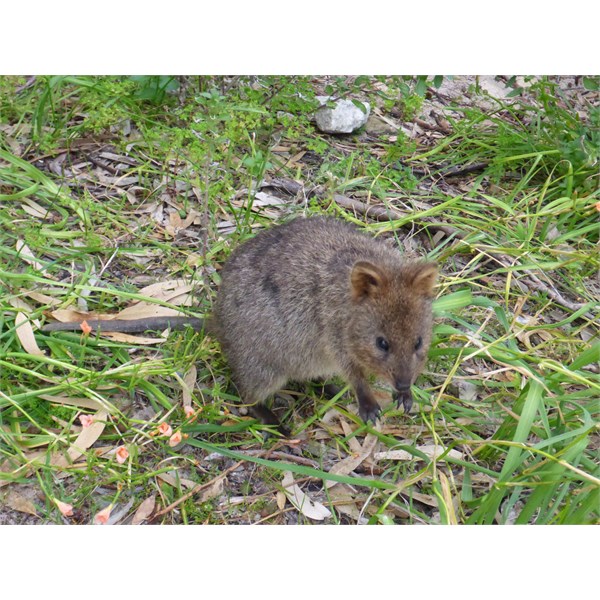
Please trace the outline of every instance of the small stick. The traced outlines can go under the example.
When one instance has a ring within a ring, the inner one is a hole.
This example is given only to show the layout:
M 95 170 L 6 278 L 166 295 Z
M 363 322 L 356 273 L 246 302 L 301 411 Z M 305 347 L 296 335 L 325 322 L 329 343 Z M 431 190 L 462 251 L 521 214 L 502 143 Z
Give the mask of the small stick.
M 269 458 L 295 463 L 317 469 L 320 465 L 316 461 L 299 456 L 292 455 L 281 451 L 263 450 L 249 450 L 240 452 L 249 456 Z
M 186 501 L 193 496 L 198 493 L 224 479 L 228 474 L 241 466 L 245 461 L 242 460 L 227 469 L 218 476 L 207 483 L 195 486 L 194 488 L 174 502 L 160 511 L 151 516 L 147 522 L 151 522 L 155 520 L 159 517 L 174 510 L 177 506 Z
M 347 197 L 339 194 L 334 194 L 334 201 L 339 205 L 345 208 L 352 210 L 381 222 L 403 219 L 409 216 L 407 212 L 402 212 L 396 209 L 378 206 L 370 206 L 358 200 Z M 461 240 L 464 236 L 461 232 L 451 226 L 432 224 L 425 224 L 425 227 L 432 230 L 436 230 L 444 232 L 448 236 L 452 235 Z
M 489 163 L 485 162 L 478 162 L 467 165 L 459 165 L 450 168 L 446 170 L 442 170 L 437 173 L 433 173 L 436 175 L 440 175 L 443 177 L 453 177 L 461 175 L 468 174 L 479 171 L 483 170 L 489 166 Z
M 92 319 L 85 321 L 93 331 L 108 332 L 133 333 L 140 333 L 146 331 L 159 331 L 169 328 L 172 330 L 182 330 L 188 326 L 197 331 L 201 331 L 204 326 L 204 319 L 184 316 L 173 316 L 169 317 L 164 316 L 160 317 L 152 317 L 136 319 L 128 319 L 100 320 Z M 82 322 L 57 322 L 47 324 L 42 327 L 42 331 L 46 332 L 57 331 L 82 331 Z

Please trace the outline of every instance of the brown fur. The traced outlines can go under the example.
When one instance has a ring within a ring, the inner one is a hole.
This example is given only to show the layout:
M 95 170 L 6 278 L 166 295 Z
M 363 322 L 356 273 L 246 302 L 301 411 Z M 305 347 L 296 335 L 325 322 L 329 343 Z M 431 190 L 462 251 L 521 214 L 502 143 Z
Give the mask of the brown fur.
M 431 338 L 432 318 L 431 303 L 437 271 L 435 264 L 424 262 L 407 262 L 388 244 L 363 234 L 350 225 L 335 219 L 318 217 L 296 220 L 260 233 L 236 249 L 222 270 L 222 280 L 210 329 L 218 339 L 231 367 L 233 378 L 243 402 L 255 406 L 254 414 L 264 422 L 277 424 L 277 418 L 261 403 L 289 381 L 302 381 L 339 375 L 352 385 L 358 397 L 360 416 L 365 420 L 377 420 L 380 409 L 369 387 L 367 377 L 374 375 L 390 383 L 396 391 L 396 398 L 408 412 L 412 404 L 410 389 L 424 365 Z M 387 351 L 377 345 L 387 345 L 377 338 L 383 338 L 389 347 Z

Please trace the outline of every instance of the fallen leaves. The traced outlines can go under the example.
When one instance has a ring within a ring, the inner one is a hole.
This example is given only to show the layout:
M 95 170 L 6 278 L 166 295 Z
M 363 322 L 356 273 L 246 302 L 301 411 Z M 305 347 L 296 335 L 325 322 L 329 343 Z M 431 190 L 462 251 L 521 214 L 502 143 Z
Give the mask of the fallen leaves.
M 138 525 L 142 523 L 147 520 L 151 516 L 154 511 L 156 504 L 156 494 L 153 494 L 142 502 L 136 511 L 133 517 L 132 521 L 132 525 Z
M 45 354 L 39 347 L 36 341 L 34 331 L 29 317 L 22 312 L 17 312 L 15 319 L 16 330 L 15 331 L 18 339 L 25 352 L 34 356 L 45 356 Z
M 95 320 L 104 321 L 127 320 L 134 320 L 167 317 L 181 317 L 185 315 L 176 309 L 157 304 L 156 300 L 178 306 L 190 306 L 193 302 L 192 292 L 193 286 L 183 279 L 173 280 L 160 281 L 141 289 L 137 294 L 148 300 L 136 300 L 118 313 L 108 314 L 81 311 L 70 309 L 55 309 L 44 313 L 61 323 L 78 323 L 83 333 L 88 336 L 92 331 L 87 322 Z M 113 340 L 134 345 L 150 345 L 162 343 L 166 340 L 166 336 L 156 337 L 134 335 L 127 333 L 102 331 L 101 328 L 98 334 Z M 32 312 L 31 306 L 27 312 Z
M 217 477 L 206 483 L 193 485 L 192 489 L 185 494 L 173 503 L 154 514 L 152 518 L 154 520 L 172 511 L 178 506 L 193 496 L 197 494 L 197 501 L 201 503 L 221 495 L 223 491 L 224 482 L 229 473 L 239 468 L 244 461 L 239 461 L 228 468 Z M 174 479 L 173 486 L 179 480 L 183 485 L 184 479 Z M 157 476 L 164 480 L 164 473 Z
M 39 271 L 43 271 L 44 267 L 40 262 L 38 262 L 30 248 L 22 240 L 18 240 L 16 244 L 16 249 L 17 253 L 21 256 L 21 258 L 35 269 Z
M 182 380 L 182 404 L 187 418 L 191 418 L 194 413 L 194 409 L 192 407 L 192 390 L 193 390 L 197 380 L 197 369 L 193 364 L 185 374 Z
M 14 510 L 35 516 L 37 516 L 37 511 L 33 502 L 29 499 L 15 491 L 11 490 L 3 500 L 4 504 Z
M 439 459 L 441 455 L 448 456 L 455 459 L 463 459 L 463 454 L 455 449 L 448 450 L 442 446 L 431 444 L 416 446 L 416 450 L 420 451 L 432 460 L 444 460 L 444 458 Z M 415 455 L 405 450 L 387 450 L 389 451 L 378 452 L 374 454 L 375 460 L 389 460 L 406 461 L 415 459 Z
M 10 469 L 15 478 L 25 476 L 42 465 L 48 465 L 65 468 L 70 467 L 96 442 L 104 430 L 108 416 L 106 411 L 100 410 L 92 417 L 85 415 L 82 422 L 89 423 L 83 427 L 75 439 L 64 452 L 53 452 L 48 458 L 48 450 L 42 450 L 24 453 L 24 461 L 20 466 L 15 468 L 8 460 L 0 464 L 0 471 Z M 62 479 L 71 475 L 71 470 L 64 469 L 56 477 Z M 8 480 L 0 481 L 0 485 L 6 485 L 12 482 Z
M 307 517 L 316 520 L 321 521 L 331 516 L 331 512 L 320 502 L 311 500 L 308 495 L 304 493 L 296 483 L 291 472 L 285 471 L 282 481 L 283 491 L 289 502 L 298 510 Z
M 355 444 L 355 448 L 352 454 L 336 463 L 329 471 L 332 474 L 336 474 L 347 475 L 353 471 L 367 459 L 371 456 L 378 442 L 378 438 L 373 434 L 368 434 L 365 439 L 362 445 L 354 437 L 350 440 Z M 328 489 L 338 485 L 336 481 L 329 480 L 325 484 Z M 349 428 L 348 424 L 342 420 L 342 426 Z M 381 426 L 377 425 L 376 429 Z
M 86 450 L 90 448 L 98 439 L 104 430 L 108 416 L 107 411 L 97 411 L 88 427 L 84 427 L 74 442 L 70 446 L 65 455 L 58 456 L 54 464 L 67 466 L 69 462 L 73 462 L 82 456 Z

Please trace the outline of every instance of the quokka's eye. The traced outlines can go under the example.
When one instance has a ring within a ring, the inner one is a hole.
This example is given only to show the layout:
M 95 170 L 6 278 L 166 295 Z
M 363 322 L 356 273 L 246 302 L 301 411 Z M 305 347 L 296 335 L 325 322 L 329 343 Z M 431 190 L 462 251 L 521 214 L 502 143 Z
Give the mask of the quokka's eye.
M 385 338 L 381 337 L 377 337 L 376 342 L 377 347 L 381 350 L 385 352 L 389 351 L 389 344 Z
M 422 348 L 423 342 L 422 337 L 419 336 L 414 346 L 415 351 L 417 351 Z

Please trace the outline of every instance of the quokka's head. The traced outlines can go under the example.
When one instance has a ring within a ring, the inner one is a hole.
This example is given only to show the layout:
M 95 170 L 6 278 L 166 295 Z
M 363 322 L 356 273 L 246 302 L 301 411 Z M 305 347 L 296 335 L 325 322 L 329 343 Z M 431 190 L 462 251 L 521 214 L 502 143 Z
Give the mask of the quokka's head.
M 437 274 L 437 265 L 429 262 L 412 262 L 389 266 L 361 260 L 354 264 L 350 273 L 349 292 L 352 305 L 352 316 L 348 324 L 351 356 L 353 360 L 365 370 L 365 374 L 373 374 L 387 381 L 393 386 L 398 403 L 404 405 L 405 411 L 409 411 L 412 405 L 411 386 L 424 367 L 431 339 L 433 317 L 431 308 Z

